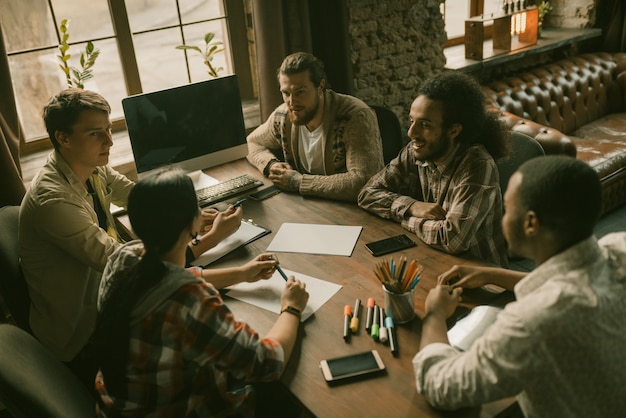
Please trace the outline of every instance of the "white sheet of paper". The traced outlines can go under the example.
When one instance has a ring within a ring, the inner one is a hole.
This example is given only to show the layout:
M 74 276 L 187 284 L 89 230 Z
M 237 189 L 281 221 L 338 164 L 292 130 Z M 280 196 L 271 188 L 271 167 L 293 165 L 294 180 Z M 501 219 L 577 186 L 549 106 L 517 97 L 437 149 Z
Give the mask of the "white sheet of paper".
M 362 229 L 361 226 L 326 225 L 316 224 L 283 223 L 272 241 L 267 248 L 267 252 L 289 252 L 315 254 L 351 256 Z
M 238 230 L 234 233 L 220 242 L 214 247 L 206 251 L 192 262 L 192 265 L 199 266 L 205 266 L 215 261 L 223 256 L 245 244 L 264 233 L 268 230 L 267 229 L 246 221 L 242 221 Z
M 277 270 L 270 279 L 258 281 L 253 283 L 244 282 L 230 287 L 226 296 L 248 303 L 275 313 L 280 314 L 281 306 L 280 296 L 285 286 L 285 282 Z M 306 283 L 306 289 L 309 294 L 309 299 L 306 307 L 302 313 L 301 320 L 303 322 L 315 312 L 337 292 L 341 289 L 341 285 L 319 279 L 289 270 L 283 269 L 287 276 L 294 275 L 297 279 Z

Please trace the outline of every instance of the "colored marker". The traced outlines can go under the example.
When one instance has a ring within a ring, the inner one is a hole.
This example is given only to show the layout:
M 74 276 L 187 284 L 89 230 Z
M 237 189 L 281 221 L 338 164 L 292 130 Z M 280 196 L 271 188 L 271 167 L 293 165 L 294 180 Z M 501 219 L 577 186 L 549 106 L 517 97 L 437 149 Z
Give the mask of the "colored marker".
M 375 305 L 374 308 L 373 318 L 372 323 L 370 336 L 376 341 L 379 339 L 379 327 L 380 329 L 379 320 L 379 309 L 378 305 Z
M 350 328 L 352 333 L 356 333 L 358 332 L 359 324 L 359 316 L 358 318 L 360 307 L 360 299 L 357 298 L 355 303 L 353 315 L 350 324 Z
M 382 343 L 386 343 L 388 340 L 388 331 L 386 327 L 385 326 L 384 317 L 385 319 L 385 313 L 383 307 L 379 308 L 380 318 L 379 340 Z
M 352 316 L 351 309 L 350 305 L 345 305 L 344 308 L 344 319 L 343 336 L 344 340 L 348 341 L 350 338 L 350 323 Z
M 393 320 L 391 316 L 387 316 L 385 320 L 385 324 L 387 329 L 389 343 L 392 354 L 397 354 L 397 345 L 395 332 Z
M 368 333 L 371 331 L 372 321 L 373 323 L 373 317 L 375 302 L 374 298 L 368 298 L 367 305 L 367 310 L 366 323 L 365 328 Z
M 237 201 L 233 204 L 233 207 L 236 208 L 240 206 L 248 199 L 245 198 L 243 198 Z

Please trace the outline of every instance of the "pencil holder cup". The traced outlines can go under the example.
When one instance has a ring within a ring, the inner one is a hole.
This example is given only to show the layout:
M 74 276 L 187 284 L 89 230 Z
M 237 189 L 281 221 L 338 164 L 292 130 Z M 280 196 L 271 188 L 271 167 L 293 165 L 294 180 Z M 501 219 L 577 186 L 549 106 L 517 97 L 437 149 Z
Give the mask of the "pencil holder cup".
M 394 322 L 399 324 L 409 322 L 415 317 L 414 302 L 414 289 L 404 293 L 396 293 L 389 291 L 383 284 L 385 310 L 387 315 L 391 316 Z

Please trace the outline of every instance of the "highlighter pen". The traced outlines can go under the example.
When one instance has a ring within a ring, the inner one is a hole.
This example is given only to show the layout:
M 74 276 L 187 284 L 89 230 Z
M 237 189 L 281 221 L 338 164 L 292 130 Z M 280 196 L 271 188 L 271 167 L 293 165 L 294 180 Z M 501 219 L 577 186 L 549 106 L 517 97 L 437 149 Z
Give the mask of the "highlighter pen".
M 346 342 L 350 339 L 350 321 L 352 317 L 351 309 L 350 305 L 345 305 L 344 310 L 344 318 L 343 337 Z
M 358 332 L 359 324 L 359 316 L 358 318 L 360 307 L 360 300 L 361 299 L 357 298 L 355 303 L 353 315 L 350 324 L 350 328 L 352 333 L 356 333 Z
M 233 207 L 236 208 L 240 206 L 248 199 L 245 198 L 243 198 L 237 201 L 233 204 Z
M 367 302 L 367 310 L 366 323 L 365 328 L 368 333 L 371 331 L 371 328 L 373 320 L 373 312 L 375 304 L 375 303 L 374 299 L 370 297 Z
M 373 318 L 372 322 L 371 331 L 371 337 L 376 341 L 378 341 L 379 337 L 379 328 L 380 326 L 378 322 L 379 322 L 379 306 L 375 304 L 374 309 Z
M 393 320 L 391 316 L 387 316 L 385 320 L 385 324 L 387 329 L 389 343 L 392 354 L 396 355 L 398 350 L 397 345 L 395 332 Z
M 385 326 L 384 317 L 385 319 L 385 313 L 383 307 L 379 308 L 380 318 L 379 339 L 380 343 L 386 343 L 388 340 L 388 331 L 386 327 Z

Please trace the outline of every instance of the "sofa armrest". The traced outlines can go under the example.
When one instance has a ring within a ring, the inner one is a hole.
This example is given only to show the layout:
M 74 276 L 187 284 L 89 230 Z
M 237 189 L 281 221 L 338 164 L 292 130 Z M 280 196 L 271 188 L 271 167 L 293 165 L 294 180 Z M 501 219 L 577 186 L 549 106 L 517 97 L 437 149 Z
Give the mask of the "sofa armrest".
M 542 125 L 531 120 L 520 117 L 512 113 L 500 110 L 497 110 L 500 118 L 511 131 L 515 131 L 523 133 L 535 139 L 542 147 L 546 155 L 554 154 L 559 155 L 565 155 L 576 156 L 576 147 L 569 137 L 558 130 Z

